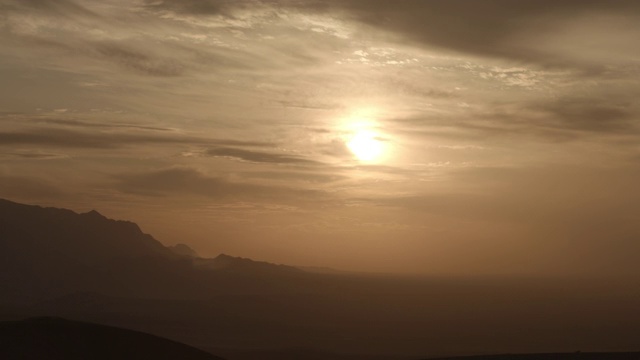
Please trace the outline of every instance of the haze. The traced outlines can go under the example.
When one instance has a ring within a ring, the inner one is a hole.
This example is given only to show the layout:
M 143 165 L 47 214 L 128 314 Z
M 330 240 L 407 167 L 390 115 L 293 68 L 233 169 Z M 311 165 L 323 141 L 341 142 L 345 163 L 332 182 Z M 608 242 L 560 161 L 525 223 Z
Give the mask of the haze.
M 0 0 L 0 198 L 85 211 L 96 209 L 111 218 L 132 220 L 165 244 L 187 243 L 205 257 L 225 253 L 279 263 L 363 271 L 431 274 L 636 275 L 640 245 L 640 109 L 636 101 L 640 95 L 640 3 L 636 1 L 412 1 L 319 0 L 315 1 L 198 1 L 79 1 Z

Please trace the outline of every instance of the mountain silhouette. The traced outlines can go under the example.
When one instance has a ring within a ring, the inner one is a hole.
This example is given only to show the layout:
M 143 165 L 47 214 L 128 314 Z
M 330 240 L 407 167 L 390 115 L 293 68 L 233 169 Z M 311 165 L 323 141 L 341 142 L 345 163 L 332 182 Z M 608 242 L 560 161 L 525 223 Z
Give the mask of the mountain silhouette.
M 195 264 L 201 268 L 222 271 L 240 273 L 260 273 L 264 274 L 269 273 L 301 273 L 304 271 L 296 267 L 279 264 L 274 264 L 266 262 L 253 260 L 248 258 L 236 257 L 224 254 L 222 254 L 212 259 L 205 259 L 201 258 L 196 260 Z
M 45 249 L 63 256 L 74 257 L 88 263 L 103 262 L 115 257 L 121 257 L 124 253 L 129 257 L 150 256 L 155 257 L 176 258 L 173 253 L 150 235 L 143 233 L 135 223 L 108 219 L 94 210 L 82 214 L 78 214 L 70 210 L 18 204 L 7 200 L 0 199 L 0 233 L 3 239 L 0 244 L 10 250 L 17 251 L 29 251 L 40 252 Z
M 190 258 L 195 258 L 199 257 L 198 253 L 193 249 L 187 245 L 185 244 L 180 243 L 175 245 L 167 247 L 171 250 L 176 254 Z
M 5 359 L 38 360 L 107 360 L 118 359 L 122 360 L 135 359 L 174 360 L 223 360 L 221 358 L 195 348 L 163 338 L 140 332 L 108 326 L 49 317 L 43 317 L 17 321 L 0 322 L 0 358 Z
M 94 210 L 86 213 L 76 213 L 70 210 L 20 204 L 0 199 L 0 281 L 6 300 L 20 301 L 53 298 L 76 292 L 94 292 L 132 297 L 205 297 L 224 292 L 246 292 L 275 286 L 278 277 L 289 277 L 302 271 L 297 268 L 223 255 L 213 259 L 199 258 L 192 249 L 185 245 L 166 247 L 150 235 L 142 232 L 135 223 L 109 219 Z

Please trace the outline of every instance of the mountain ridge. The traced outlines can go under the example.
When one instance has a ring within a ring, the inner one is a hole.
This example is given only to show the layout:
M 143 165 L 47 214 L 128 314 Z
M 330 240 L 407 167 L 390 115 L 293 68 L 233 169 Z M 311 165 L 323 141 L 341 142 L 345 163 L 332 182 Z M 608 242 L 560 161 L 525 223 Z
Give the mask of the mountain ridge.
M 0 285 L 6 289 L 7 297 L 16 299 L 57 297 L 65 294 L 84 291 L 121 295 L 132 295 L 149 297 L 162 296 L 206 296 L 228 290 L 233 291 L 242 288 L 246 292 L 253 288 L 265 289 L 278 283 L 277 279 L 303 273 L 303 271 L 290 266 L 274 264 L 222 254 L 215 258 L 201 258 L 188 253 L 188 246 L 178 247 L 182 254 L 175 247 L 165 246 L 150 235 L 143 232 L 137 224 L 129 221 L 109 219 L 95 210 L 80 214 L 67 209 L 20 204 L 0 198 Z
M 257 271 L 278 272 L 283 272 L 300 273 L 304 271 L 296 267 L 282 264 L 276 264 L 263 261 L 259 261 L 248 258 L 233 256 L 223 253 L 222 253 L 214 258 L 199 258 L 195 260 L 195 265 L 206 269 L 245 272 Z

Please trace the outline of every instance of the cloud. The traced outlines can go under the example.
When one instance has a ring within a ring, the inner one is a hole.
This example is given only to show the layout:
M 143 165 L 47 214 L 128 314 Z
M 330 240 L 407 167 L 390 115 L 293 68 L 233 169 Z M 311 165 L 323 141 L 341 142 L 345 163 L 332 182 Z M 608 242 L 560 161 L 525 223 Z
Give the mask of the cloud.
M 531 44 L 532 37 L 557 33 L 569 19 L 575 19 L 583 15 L 595 12 L 615 15 L 629 20 L 639 15 L 640 5 L 637 1 L 554 1 L 524 0 L 520 1 L 500 0 L 473 1 L 465 0 L 428 1 L 416 0 L 387 1 L 383 0 L 328 0 L 312 2 L 307 5 L 311 11 L 345 11 L 355 19 L 371 27 L 397 34 L 400 40 L 467 53 L 484 56 L 497 57 L 548 65 L 565 66 L 581 60 L 575 58 L 569 59 L 570 54 L 546 51 Z M 606 31 L 606 29 L 593 29 L 597 31 Z M 606 42 L 594 44 L 604 46 Z
M 411 139 L 446 139 L 450 141 L 472 141 L 477 145 L 486 143 L 488 139 L 509 142 L 517 139 L 530 141 L 556 143 L 575 142 L 590 139 L 612 140 L 611 146 L 617 147 L 625 144 L 618 143 L 619 137 L 636 138 L 640 137 L 640 129 L 636 120 L 640 115 L 640 110 L 633 101 L 634 91 L 623 92 L 615 88 L 609 93 L 597 89 L 588 94 L 568 94 L 558 95 L 553 97 L 503 98 L 474 103 L 469 107 L 424 113 L 403 117 L 392 117 L 384 120 L 388 125 L 391 133 Z
M 42 151 L 16 151 L 12 152 L 7 152 L 2 155 L 6 156 L 24 159 L 42 160 L 57 159 L 67 158 L 68 156 L 61 154 L 41 152 Z
M 145 7 L 156 10 L 169 10 L 181 13 L 203 15 L 217 15 L 223 13 L 226 8 L 230 6 L 235 1 L 211 0 L 163 0 L 159 1 L 155 0 L 145 0 L 144 3 Z
M 493 57 L 541 65 L 579 68 L 584 74 L 599 75 L 610 70 L 605 64 L 609 59 L 606 54 L 626 55 L 627 60 L 638 56 L 634 40 L 640 33 L 630 30 L 640 16 L 640 3 L 631 0 L 605 1 L 587 0 L 583 1 L 499 0 L 472 1 L 466 0 L 429 1 L 415 0 L 388 1 L 384 0 L 314 0 L 307 1 L 279 0 L 183 0 L 143 0 L 142 6 L 107 3 L 106 7 L 99 7 L 89 1 L 30 1 L 9 1 L 7 9 L 24 14 L 35 11 L 42 16 L 65 17 L 69 25 L 55 25 L 53 31 L 36 31 L 34 37 L 53 44 L 64 45 L 84 54 L 101 58 L 138 73 L 162 77 L 183 75 L 198 64 L 193 53 L 205 54 L 201 46 L 166 47 L 184 33 L 199 39 L 207 39 L 213 25 L 203 20 L 217 19 L 216 27 L 234 31 L 251 28 L 265 30 L 261 25 L 279 25 L 292 20 L 288 25 L 299 30 L 306 24 L 305 35 L 324 33 L 328 29 L 311 21 L 309 15 L 321 15 L 341 24 L 358 25 L 360 36 L 381 30 L 389 41 L 474 55 Z M 290 60 L 317 65 L 315 48 L 286 45 Z M 156 30 L 153 41 L 138 41 L 143 37 L 148 38 L 154 25 L 177 19 L 183 20 L 188 27 L 170 25 L 174 32 L 168 35 Z M 127 19 L 136 23 L 127 37 L 121 28 L 127 23 L 117 21 L 109 11 L 117 7 L 126 11 Z M 238 64 L 231 54 L 218 51 L 215 56 L 203 56 L 210 62 L 220 62 L 228 68 Z M 233 47 L 242 43 L 245 33 L 228 36 L 221 42 L 215 31 L 216 44 Z M 273 43 L 252 54 L 254 58 L 265 52 L 272 55 L 286 50 L 273 48 Z M 42 21 L 34 27 L 23 23 L 17 27 L 46 30 L 54 21 Z M 324 50 L 333 50 L 323 40 L 314 45 Z M 271 56 L 263 56 L 263 67 L 269 62 Z M 585 31 L 591 34 L 589 41 L 583 40 Z M 432 96 L 446 96 L 446 93 L 432 92 Z M 598 21 L 590 21 L 595 14 Z M 295 12 L 302 17 L 291 17 Z M 240 52 L 233 55 L 242 57 Z
M 301 157 L 278 154 L 227 147 L 219 147 L 205 150 L 205 154 L 209 156 L 220 157 L 228 157 L 250 162 L 263 163 L 285 164 L 300 165 L 311 165 L 320 164 L 319 162 L 306 159 Z
M 548 113 L 548 120 L 544 122 L 549 126 L 574 130 L 600 132 L 627 132 L 631 127 L 631 121 L 635 117 L 630 104 L 616 104 L 612 99 L 584 98 L 566 97 L 556 101 L 540 104 L 532 109 Z
M 160 56 L 147 49 L 143 51 L 136 50 L 128 46 L 113 42 L 108 43 L 99 43 L 93 44 L 97 55 L 102 58 L 139 73 L 152 76 L 169 77 L 183 75 L 185 71 L 186 66 L 179 61 L 165 56 Z
M 30 199 L 49 198 L 64 195 L 63 191 L 57 187 L 43 180 L 30 177 L 19 176 L 0 174 L 0 197 L 11 199 Z
M 161 136 L 149 134 L 86 132 L 75 131 L 53 128 L 40 128 L 24 131 L 4 132 L 0 132 L 0 146 L 30 145 L 37 146 L 45 146 L 65 148 L 77 148 L 104 149 L 115 148 L 130 145 L 145 144 L 154 143 L 158 144 L 165 143 L 189 143 L 194 140 L 181 136 Z
M 94 19 L 99 18 L 99 15 L 74 1 L 68 0 L 59 0 L 55 1 L 41 0 L 4 0 L 2 4 L 0 4 L 0 8 L 4 7 L 8 10 L 33 11 L 60 16 L 67 18 L 71 15 L 79 15 Z
M 631 240 L 640 237 L 637 215 L 640 211 L 640 192 L 635 185 L 640 169 L 568 166 L 545 166 L 524 168 L 502 168 L 490 167 L 461 169 L 449 172 L 446 183 L 458 185 L 449 188 L 434 184 L 435 189 L 423 189 L 423 193 L 405 194 L 397 196 L 384 196 L 355 199 L 359 202 L 379 207 L 400 209 L 421 219 L 438 226 L 448 227 L 449 231 L 465 233 L 470 240 L 500 228 L 517 230 L 513 238 L 502 238 L 504 246 L 517 248 L 538 249 L 549 258 L 558 253 L 567 260 L 576 261 L 586 264 L 594 259 L 624 257 L 627 251 L 635 253 L 640 250 L 640 244 Z M 474 225 L 484 228 L 477 233 L 473 232 Z M 584 258 L 572 258 L 577 250 Z
M 326 173 L 312 172 L 304 171 L 306 172 L 292 171 L 263 171 L 243 172 L 242 176 L 246 178 L 257 179 L 292 181 L 299 181 L 311 183 L 331 183 L 349 179 L 348 176 L 336 174 L 339 169 L 331 169 Z
M 147 130 L 158 131 L 173 131 L 172 128 L 134 124 L 120 123 L 115 123 L 111 122 L 107 123 L 103 122 L 101 123 L 84 121 L 80 120 L 72 119 L 44 118 L 33 118 L 30 122 L 38 123 L 42 123 L 74 127 L 87 128 L 118 128 Z
M 134 41 L 100 41 L 89 38 L 82 34 L 70 32 L 67 39 L 53 38 L 44 32 L 21 37 L 25 42 L 44 48 L 58 51 L 71 58 L 68 62 L 78 64 L 77 57 L 82 56 L 90 59 L 107 62 L 140 75 L 160 77 L 174 77 L 184 75 L 193 64 L 189 64 L 184 53 L 184 49 L 174 49 L 174 55 L 183 55 L 183 59 L 163 54 L 163 51 L 168 52 L 166 47 L 160 46 L 151 47 Z
M 115 177 L 118 182 L 116 186 L 122 192 L 148 196 L 163 196 L 177 194 L 186 194 L 204 196 L 217 199 L 232 200 L 245 200 L 258 201 L 262 200 L 290 202 L 291 201 L 307 201 L 321 199 L 326 195 L 319 191 L 257 184 L 232 182 L 220 177 L 212 177 L 192 168 L 184 168 L 180 167 L 137 173 L 122 174 Z
M 543 101 L 535 100 L 508 104 L 494 105 L 480 111 L 473 111 L 462 119 L 458 124 L 461 128 L 473 131 L 486 136 L 534 136 L 544 141 L 557 142 L 573 141 L 600 135 L 623 135 L 636 136 L 640 135 L 640 130 L 634 122 L 639 114 L 630 101 L 625 101 L 623 97 L 612 96 L 607 94 L 595 95 L 589 97 L 567 96 Z
M 14 40 L 19 39 L 23 45 L 30 45 L 41 50 L 56 51 L 58 56 L 48 60 L 58 66 L 70 67 L 74 73 L 86 69 L 95 70 L 87 60 L 107 62 L 140 75 L 160 77 L 172 77 L 184 75 L 192 65 L 186 51 L 178 47 L 168 47 L 162 36 L 151 36 L 155 40 L 149 41 L 151 32 L 146 32 L 141 29 L 153 24 L 155 20 L 138 16 L 132 7 L 120 6 L 108 2 L 101 8 L 90 2 L 54 1 L 32 1 L 13 3 L 8 8 L 5 23 L 9 32 L 2 35 Z M 114 13 L 115 9 L 121 13 L 121 17 Z M 84 63 L 78 60 L 84 58 Z
M 9 116 L 1 119 L 21 127 L 12 131 L 0 131 L 0 146 L 41 146 L 63 148 L 109 149 L 148 144 L 177 144 L 211 146 L 275 147 L 275 143 L 260 141 L 210 138 L 190 135 L 178 132 L 168 128 L 156 127 L 143 125 L 107 122 L 91 122 L 73 119 L 45 118 L 39 117 Z M 52 124 L 58 126 L 32 126 L 39 123 Z

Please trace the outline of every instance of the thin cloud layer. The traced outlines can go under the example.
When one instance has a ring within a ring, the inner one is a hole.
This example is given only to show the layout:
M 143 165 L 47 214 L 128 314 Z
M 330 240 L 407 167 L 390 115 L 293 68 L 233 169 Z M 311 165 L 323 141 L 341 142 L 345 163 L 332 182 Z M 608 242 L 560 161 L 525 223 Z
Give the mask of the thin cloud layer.
M 18 197 L 24 199 L 28 199 L 32 201 L 40 199 L 53 199 L 61 197 L 65 195 L 65 191 L 50 183 L 37 178 L 21 176 L 0 174 L 0 196 L 8 198 L 13 198 Z
M 233 6 L 233 2 L 229 1 L 212 0 L 194 1 L 188 0 L 186 1 L 172 0 L 166 1 L 145 1 L 144 6 L 151 9 L 160 10 L 167 10 L 196 15 L 213 15 L 222 14 L 227 7 Z
M 557 35 L 557 31 L 562 29 L 565 24 L 583 16 L 585 20 L 595 14 L 609 17 L 613 21 L 624 21 L 630 24 L 637 20 L 640 13 L 640 7 L 636 1 L 542 1 L 528 0 L 515 2 L 507 0 L 472 1 L 468 0 L 438 1 L 403 0 L 394 2 L 359 0 L 345 1 L 315 1 L 310 7 L 320 9 L 331 9 L 336 8 L 348 12 L 358 20 L 372 27 L 397 33 L 399 38 L 427 45 L 475 55 L 499 57 L 551 66 L 598 67 L 602 65 L 585 58 L 579 58 L 581 54 L 564 53 L 555 47 L 546 51 L 530 43 L 534 38 L 543 41 L 549 36 Z M 593 45 L 606 48 L 608 44 L 605 38 L 594 40 Z M 621 39 L 619 46 L 632 46 L 631 38 Z
M 152 196 L 167 196 L 183 194 L 206 196 L 218 200 L 225 200 L 263 201 L 276 199 L 286 203 L 299 199 L 309 200 L 322 198 L 322 193 L 317 191 L 265 185 L 245 182 L 243 183 L 230 181 L 220 177 L 208 176 L 197 170 L 189 168 L 172 168 L 139 173 L 123 174 L 115 176 L 118 181 L 117 187 L 120 191 L 141 195 Z
M 321 164 L 318 162 L 305 159 L 300 157 L 264 152 L 225 147 L 221 147 L 217 148 L 213 148 L 205 150 L 205 154 L 209 156 L 223 157 L 227 157 L 252 162 L 263 163 L 286 164 L 291 164 L 308 165 Z
M 116 148 L 124 146 L 138 146 L 148 144 L 188 144 L 192 145 L 205 144 L 252 146 L 272 146 L 270 143 L 246 141 L 201 138 L 179 134 L 170 135 L 158 134 L 136 134 L 121 132 L 96 132 L 78 131 L 56 128 L 38 128 L 22 131 L 0 132 L 0 146 L 19 146 L 23 145 L 68 148 L 92 148 L 103 149 Z

